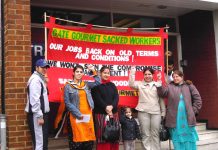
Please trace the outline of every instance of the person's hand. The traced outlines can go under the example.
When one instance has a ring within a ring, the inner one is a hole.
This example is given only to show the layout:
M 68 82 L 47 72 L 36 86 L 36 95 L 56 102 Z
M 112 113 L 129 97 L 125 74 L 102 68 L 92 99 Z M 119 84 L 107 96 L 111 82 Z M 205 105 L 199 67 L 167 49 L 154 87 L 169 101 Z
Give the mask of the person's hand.
M 105 108 L 106 113 L 110 116 L 112 114 L 113 115 L 112 111 L 113 107 L 112 105 L 110 105 L 106 106 L 106 110 Z
M 113 118 L 113 112 L 112 111 L 108 113 L 109 117 L 112 118 Z
M 190 80 L 186 80 L 185 82 L 189 85 L 193 84 L 194 83 Z
M 136 66 L 131 66 L 131 71 L 135 71 L 134 72 L 136 71 Z
M 169 57 L 173 55 L 172 51 L 169 51 L 165 52 L 165 55 Z
M 88 71 L 95 71 L 95 67 L 91 64 L 89 65 L 88 66 Z
M 110 111 L 111 110 L 106 110 L 106 112 L 108 115 L 109 116 L 113 115 L 112 110 Z
M 96 71 L 94 66 L 90 64 L 89 66 L 88 64 L 88 72 L 89 76 L 93 76 L 97 75 Z
M 111 112 L 113 108 L 113 106 L 112 105 L 108 105 L 107 107 L 106 105 L 106 112 Z
M 83 116 L 80 116 L 78 120 L 82 120 L 83 118 Z
M 165 119 L 165 114 L 163 112 L 161 115 L 161 118 Z
M 44 123 L 44 119 L 43 118 L 39 118 L 37 119 L 38 125 L 43 125 Z

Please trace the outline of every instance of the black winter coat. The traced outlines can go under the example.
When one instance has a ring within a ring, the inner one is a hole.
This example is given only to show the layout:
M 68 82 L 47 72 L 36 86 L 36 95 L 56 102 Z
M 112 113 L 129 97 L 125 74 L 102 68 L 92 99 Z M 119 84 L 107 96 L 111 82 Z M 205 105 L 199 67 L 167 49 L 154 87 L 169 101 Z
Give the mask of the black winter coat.
M 119 100 L 119 96 L 118 91 L 114 83 L 110 82 L 109 82 L 105 84 L 101 84 L 93 88 L 92 88 L 91 92 L 94 103 L 94 113 L 101 114 L 107 114 L 105 110 L 107 105 L 112 105 L 113 107 L 112 112 L 113 110 L 113 114 L 117 112 L 117 108 Z
M 141 139 L 141 137 L 139 127 L 136 121 L 133 117 L 131 119 L 126 117 L 127 116 L 121 115 L 120 121 L 122 130 L 122 139 L 125 140 L 135 140 L 136 138 Z

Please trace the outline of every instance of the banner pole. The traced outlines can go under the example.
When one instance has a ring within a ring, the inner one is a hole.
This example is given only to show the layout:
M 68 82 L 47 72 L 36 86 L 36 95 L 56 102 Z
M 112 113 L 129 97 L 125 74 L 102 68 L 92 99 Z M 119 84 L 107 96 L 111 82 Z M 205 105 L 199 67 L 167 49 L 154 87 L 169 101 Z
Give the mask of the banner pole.
M 168 80 L 168 61 L 169 59 L 168 56 L 169 58 L 168 53 L 168 40 L 169 36 L 166 40 L 166 70 L 167 82 Z M 168 30 L 169 26 L 167 24 L 166 26 L 165 30 L 166 28 L 166 32 L 168 35 Z M 169 138 L 169 150 L 171 150 L 171 141 Z
M 45 60 L 47 60 L 47 27 L 44 27 L 45 43 L 45 46 L 44 44 L 45 49 L 44 56 L 45 56 Z M 45 11 L 44 14 L 44 24 L 47 20 L 47 15 Z
M 109 26 L 95 25 L 91 25 L 94 27 L 100 28 L 113 29 L 127 30 L 129 28 L 123 28 L 119 27 Z M 63 21 L 71 23 L 73 23 L 86 26 L 89 24 L 81 22 L 80 22 L 69 20 L 58 18 L 54 18 L 57 20 Z M 153 30 L 158 30 L 162 28 L 131 28 L 134 30 L 148 30 L 146 31 Z M 168 25 L 167 27 L 164 27 L 164 29 L 168 29 Z M 49 17 L 51 16 L 46 16 Z M 111 23 L 113 23 L 112 21 Z
M 168 76 L 168 58 L 169 60 L 168 55 L 168 37 L 166 40 L 166 76 Z M 168 33 L 168 25 L 166 25 L 166 29 L 165 27 L 166 30 L 167 35 Z

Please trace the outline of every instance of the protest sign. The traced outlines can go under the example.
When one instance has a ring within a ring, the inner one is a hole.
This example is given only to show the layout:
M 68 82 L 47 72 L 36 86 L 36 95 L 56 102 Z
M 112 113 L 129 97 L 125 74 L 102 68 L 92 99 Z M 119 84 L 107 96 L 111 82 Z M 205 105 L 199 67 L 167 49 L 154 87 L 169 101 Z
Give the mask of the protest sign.
M 160 31 L 152 33 L 144 32 L 136 33 L 115 31 L 100 29 L 94 29 L 89 26 L 87 27 L 77 27 L 61 26 L 56 24 L 53 17 L 51 21 L 46 23 L 46 25 L 49 29 L 47 48 L 47 59 L 51 67 L 48 71 L 48 75 L 50 79 L 49 85 L 49 97 L 50 101 L 59 101 L 61 94 L 60 88 L 64 85 L 66 81 L 72 79 L 72 72 L 73 68 L 77 63 L 85 67 L 85 75 L 84 80 L 94 80 L 88 76 L 87 68 L 88 64 L 93 64 L 98 71 L 103 65 L 107 65 L 111 71 L 111 81 L 115 83 L 119 91 L 120 98 L 119 105 L 125 105 L 133 107 L 137 104 L 137 100 L 138 92 L 132 89 L 128 85 L 128 78 L 129 70 L 132 65 L 136 66 L 137 73 L 136 74 L 136 80 L 143 80 L 142 70 L 147 67 L 152 67 L 154 70 L 161 71 L 163 77 L 164 59 L 164 40 L 167 36 L 161 28 Z

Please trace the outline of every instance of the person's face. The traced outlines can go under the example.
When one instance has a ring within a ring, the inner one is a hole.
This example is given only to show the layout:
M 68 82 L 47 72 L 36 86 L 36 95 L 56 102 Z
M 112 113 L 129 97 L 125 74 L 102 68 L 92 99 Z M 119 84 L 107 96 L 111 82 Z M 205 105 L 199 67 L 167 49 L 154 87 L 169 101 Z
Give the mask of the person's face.
M 173 71 L 174 67 L 174 65 L 172 64 L 170 65 L 168 65 L 168 70 L 169 72 Z
M 36 67 L 36 71 L 43 75 L 45 75 L 47 72 L 47 67 L 38 67 L 40 66 Z
M 48 84 L 49 80 L 48 75 L 46 73 L 44 76 L 46 84 L 47 82 Z
M 148 70 L 146 70 L 144 74 L 144 78 L 145 82 L 149 82 L 153 81 L 153 74 Z
M 110 70 L 108 69 L 106 69 L 100 74 L 101 78 L 101 79 L 106 80 L 108 80 L 110 77 Z
M 130 118 L 132 115 L 132 113 L 130 109 L 126 109 L 125 114 L 126 117 Z
M 174 83 L 179 84 L 183 81 L 183 77 L 181 77 L 177 74 L 174 73 L 173 75 L 173 79 Z
M 74 74 L 74 80 L 81 80 L 84 75 L 84 71 L 80 68 L 77 68 L 74 73 L 73 76 Z

